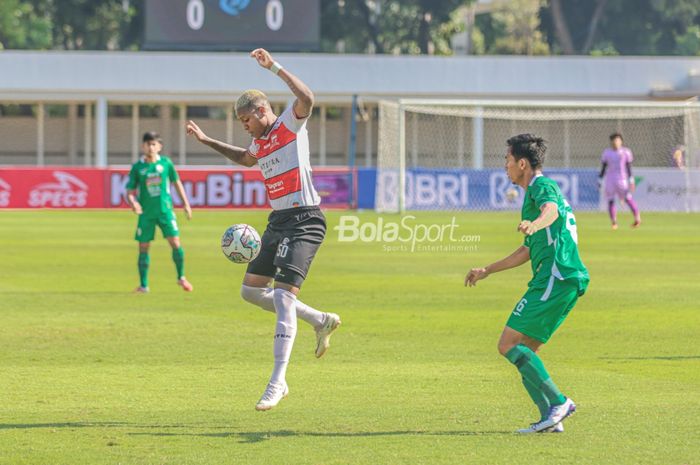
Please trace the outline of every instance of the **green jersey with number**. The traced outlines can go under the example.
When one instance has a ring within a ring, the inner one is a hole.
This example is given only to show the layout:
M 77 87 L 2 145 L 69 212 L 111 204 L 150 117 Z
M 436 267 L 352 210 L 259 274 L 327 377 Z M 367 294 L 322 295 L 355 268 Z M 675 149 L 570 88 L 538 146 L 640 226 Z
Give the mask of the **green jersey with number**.
M 524 245 L 529 248 L 533 277 L 528 287 L 551 286 L 555 279 L 564 280 L 577 284 L 580 296 L 584 293 L 587 287 L 589 280 L 588 272 L 580 258 L 577 245 L 578 239 L 575 217 L 569 204 L 563 196 L 559 187 L 554 180 L 540 175 L 534 177 L 525 193 L 521 216 L 522 220 L 534 221 L 541 213 L 541 207 L 546 203 L 553 203 L 557 206 L 558 216 L 553 224 L 525 238 Z
M 173 208 L 172 198 L 170 192 L 170 184 L 177 181 L 179 177 L 171 160 L 168 157 L 160 155 L 153 164 L 146 162 L 144 156 L 132 166 L 127 184 L 127 189 L 132 190 L 138 188 L 139 193 L 138 198 L 143 210 L 143 215 L 147 217 L 157 217 L 172 212 Z

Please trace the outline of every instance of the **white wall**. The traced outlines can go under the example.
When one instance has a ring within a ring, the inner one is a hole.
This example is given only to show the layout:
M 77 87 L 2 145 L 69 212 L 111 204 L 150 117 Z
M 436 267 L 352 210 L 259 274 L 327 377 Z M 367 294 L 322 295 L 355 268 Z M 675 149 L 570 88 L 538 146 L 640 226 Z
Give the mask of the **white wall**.
M 36 165 L 37 137 L 37 119 L 32 117 L 9 117 L 0 115 L 0 165 L 24 164 L 29 165 Z M 45 142 L 46 164 L 69 165 L 69 128 L 68 117 L 47 117 L 45 121 Z M 128 117 L 110 117 L 108 121 L 108 164 L 131 164 L 132 149 L 132 118 Z M 349 121 L 350 109 L 345 108 L 343 119 L 337 120 L 327 119 L 326 125 L 327 165 L 346 165 L 350 126 Z M 164 152 L 177 163 L 179 158 L 179 122 L 177 118 L 171 120 L 164 126 L 161 118 L 149 118 L 139 117 L 138 141 L 144 131 L 157 131 L 164 137 Z M 186 137 L 187 165 L 225 164 L 226 160 L 191 137 Z M 312 162 L 315 166 L 319 164 L 320 140 L 320 118 L 315 114 L 308 123 Z M 193 118 L 211 137 L 226 141 L 226 121 L 219 119 Z M 77 155 L 75 165 L 84 165 L 84 118 L 78 117 L 76 123 Z M 365 123 L 357 123 L 357 165 L 364 165 L 365 155 Z M 234 120 L 233 144 L 247 148 L 251 140 L 238 121 Z M 377 129 L 374 121 L 373 140 L 373 153 L 376 153 Z

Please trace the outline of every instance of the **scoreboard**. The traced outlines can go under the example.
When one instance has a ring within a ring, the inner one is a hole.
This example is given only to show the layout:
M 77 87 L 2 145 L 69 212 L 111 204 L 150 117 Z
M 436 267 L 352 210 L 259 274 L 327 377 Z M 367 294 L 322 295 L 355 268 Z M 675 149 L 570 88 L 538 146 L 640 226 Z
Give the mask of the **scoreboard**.
M 144 49 L 157 50 L 251 50 L 258 47 L 263 47 L 273 51 L 314 51 L 320 48 L 320 0 L 146 0 Z

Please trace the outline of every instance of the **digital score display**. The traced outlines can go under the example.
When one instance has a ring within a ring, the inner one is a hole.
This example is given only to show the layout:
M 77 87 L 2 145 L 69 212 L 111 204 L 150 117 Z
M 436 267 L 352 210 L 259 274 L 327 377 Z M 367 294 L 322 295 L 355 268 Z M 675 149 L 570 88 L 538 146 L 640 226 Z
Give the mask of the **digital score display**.
M 320 0 L 146 0 L 144 49 L 157 50 L 248 50 L 261 47 L 274 51 L 314 51 L 320 48 Z

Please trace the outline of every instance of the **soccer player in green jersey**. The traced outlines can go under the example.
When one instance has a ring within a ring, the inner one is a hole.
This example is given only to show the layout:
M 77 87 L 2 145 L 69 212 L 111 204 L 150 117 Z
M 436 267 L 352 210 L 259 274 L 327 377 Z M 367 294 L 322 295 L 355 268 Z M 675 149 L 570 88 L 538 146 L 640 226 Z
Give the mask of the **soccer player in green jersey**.
M 519 371 L 525 388 L 540 412 L 540 420 L 523 429 L 518 433 L 563 432 L 562 421 L 575 412 L 576 406 L 572 400 L 564 396 L 549 375 L 537 353 L 567 317 L 579 297 L 583 295 L 589 282 L 589 275 L 579 256 L 577 244 L 577 232 L 574 214 L 555 181 L 542 175 L 542 168 L 546 148 L 544 139 L 531 134 L 522 134 L 509 138 L 505 169 L 510 180 L 525 189 L 521 218 L 517 231 L 525 235 L 524 244 L 507 257 L 483 268 L 471 268 L 465 279 L 465 285 L 472 286 L 491 274 L 513 268 L 531 261 L 533 277 L 528 284 L 528 290 L 512 311 L 499 340 L 498 349 Z
M 156 225 L 159 227 L 172 248 L 172 258 L 176 267 L 178 283 L 185 291 L 192 291 L 193 287 L 184 276 L 184 253 L 180 243 L 179 232 L 169 187 L 173 183 L 183 203 L 183 207 L 188 221 L 193 215 L 183 186 L 172 162 L 168 157 L 161 155 L 162 141 L 156 132 L 146 132 L 143 137 L 143 155 L 139 161 L 132 166 L 127 185 L 127 201 L 139 218 L 135 238 L 139 244 L 138 268 L 141 282 L 134 292 L 141 293 L 148 293 L 148 274 L 150 261 L 149 252 L 150 242 L 154 239 Z

